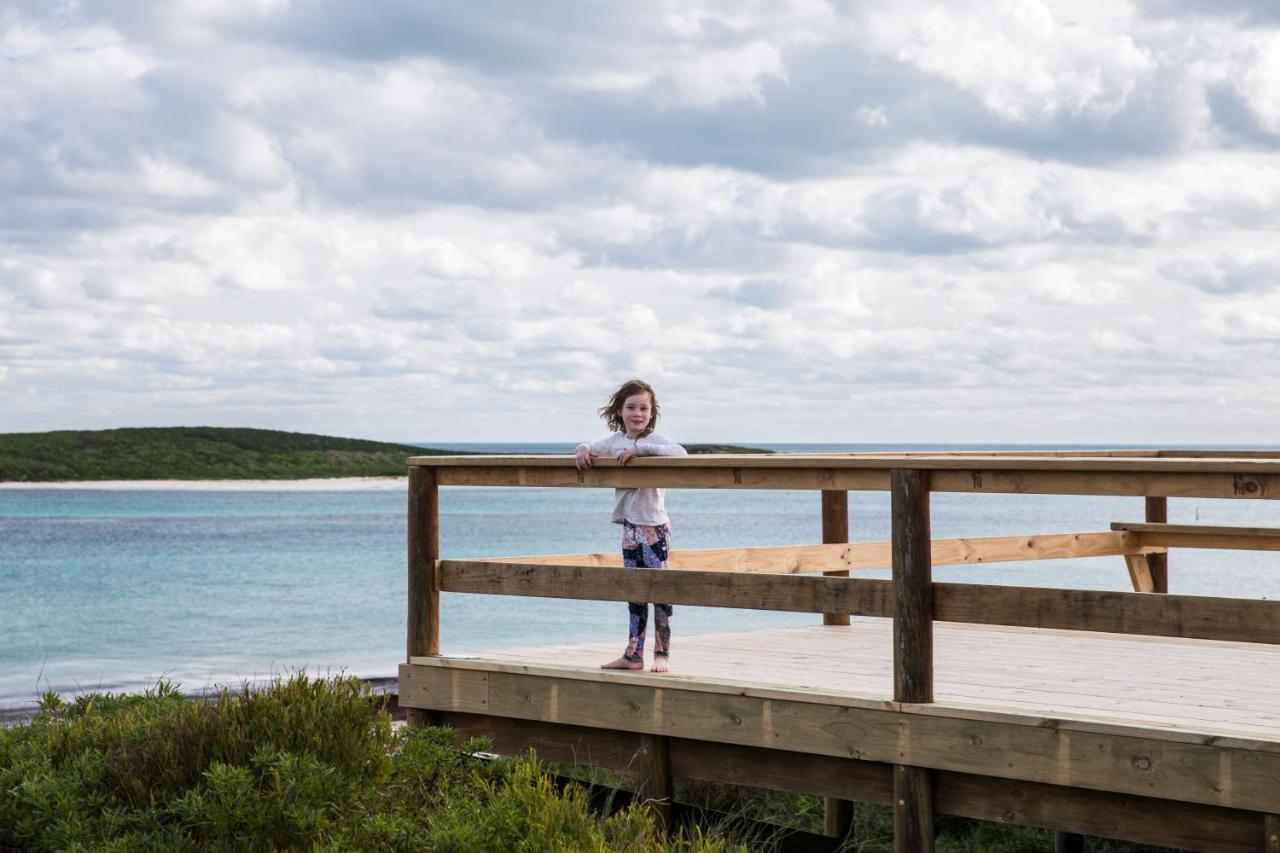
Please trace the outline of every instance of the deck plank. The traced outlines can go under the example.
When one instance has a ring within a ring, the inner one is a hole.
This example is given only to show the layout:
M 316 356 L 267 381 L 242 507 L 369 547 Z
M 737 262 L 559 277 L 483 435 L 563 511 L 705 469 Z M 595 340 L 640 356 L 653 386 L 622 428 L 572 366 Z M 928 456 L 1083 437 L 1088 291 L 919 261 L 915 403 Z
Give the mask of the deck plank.
M 1280 648 L 1255 644 L 939 623 L 935 624 L 935 701 L 941 704 L 1095 722 L 1150 727 L 1209 736 L 1280 742 Z M 675 636 L 672 673 L 662 677 L 679 682 L 713 681 L 836 695 L 853 695 L 874 702 L 892 700 L 892 644 L 890 620 L 866 619 L 849 626 L 809 626 L 723 634 Z M 486 660 L 534 666 L 591 670 L 617 655 L 619 642 L 604 641 L 475 653 Z

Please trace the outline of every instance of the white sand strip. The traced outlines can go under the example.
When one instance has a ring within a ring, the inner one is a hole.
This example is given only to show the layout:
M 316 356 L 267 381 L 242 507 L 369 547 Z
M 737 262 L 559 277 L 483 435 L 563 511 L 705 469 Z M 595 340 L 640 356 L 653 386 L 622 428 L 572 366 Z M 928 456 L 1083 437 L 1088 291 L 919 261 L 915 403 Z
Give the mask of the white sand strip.
M 402 491 L 407 489 L 407 477 L 354 477 L 350 478 L 325 478 L 286 480 L 161 480 L 93 481 L 21 482 L 0 482 L 0 490 L 23 490 L 52 489 L 69 490 L 172 491 L 282 491 L 295 492 L 318 491 Z

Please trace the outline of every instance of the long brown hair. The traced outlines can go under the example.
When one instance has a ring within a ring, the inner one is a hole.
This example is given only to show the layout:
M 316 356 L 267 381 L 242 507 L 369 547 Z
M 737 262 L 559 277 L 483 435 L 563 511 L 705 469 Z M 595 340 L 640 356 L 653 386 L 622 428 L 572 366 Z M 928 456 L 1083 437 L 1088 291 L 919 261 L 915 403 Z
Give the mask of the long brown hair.
M 653 431 L 659 418 L 660 408 L 653 388 L 641 379 L 631 379 L 621 385 L 611 396 L 607 404 L 597 411 L 611 431 L 626 431 L 621 416 L 621 412 L 627 398 L 643 393 L 649 395 L 652 408 L 651 418 L 646 428 L 641 432 L 639 437 L 649 436 Z

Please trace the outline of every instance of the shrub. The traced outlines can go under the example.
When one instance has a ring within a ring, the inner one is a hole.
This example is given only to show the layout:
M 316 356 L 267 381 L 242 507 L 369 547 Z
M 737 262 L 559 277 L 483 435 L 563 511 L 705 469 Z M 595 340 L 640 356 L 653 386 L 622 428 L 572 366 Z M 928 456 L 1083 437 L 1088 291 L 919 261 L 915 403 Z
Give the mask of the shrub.
M 367 685 L 355 679 L 317 680 L 297 675 L 260 690 L 223 691 L 213 699 L 190 701 L 168 682 L 142 695 L 88 694 L 68 703 L 47 695 L 35 720 L 0 733 L 0 847 L 43 850 L 258 850 L 279 849 L 488 851 L 725 850 L 726 843 L 696 833 L 669 843 L 657 841 L 651 816 L 636 807 L 602 820 L 589 812 L 584 791 L 574 785 L 559 793 L 532 757 L 496 760 L 476 757 L 484 742 L 458 745 L 448 729 L 392 730 L 391 721 Z

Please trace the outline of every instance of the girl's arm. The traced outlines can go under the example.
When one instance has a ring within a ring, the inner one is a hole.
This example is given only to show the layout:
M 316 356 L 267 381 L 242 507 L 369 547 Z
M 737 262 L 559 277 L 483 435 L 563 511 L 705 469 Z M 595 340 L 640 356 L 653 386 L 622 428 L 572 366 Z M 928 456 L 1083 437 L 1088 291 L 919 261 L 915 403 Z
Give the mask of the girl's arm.
M 580 452 L 584 450 L 592 456 L 611 456 L 615 455 L 614 451 L 615 435 L 610 435 L 604 439 L 594 442 L 584 442 L 579 444 L 575 452 Z
M 641 439 L 636 442 L 636 456 L 656 456 L 679 457 L 688 456 L 687 451 L 680 445 L 661 435 L 653 434 Z
M 602 456 L 614 456 L 613 447 L 615 436 L 612 435 L 603 440 L 592 443 L 585 442 L 578 445 L 575 451 L 575 464 L 579 469 L 590 467 L 592 458 Z

